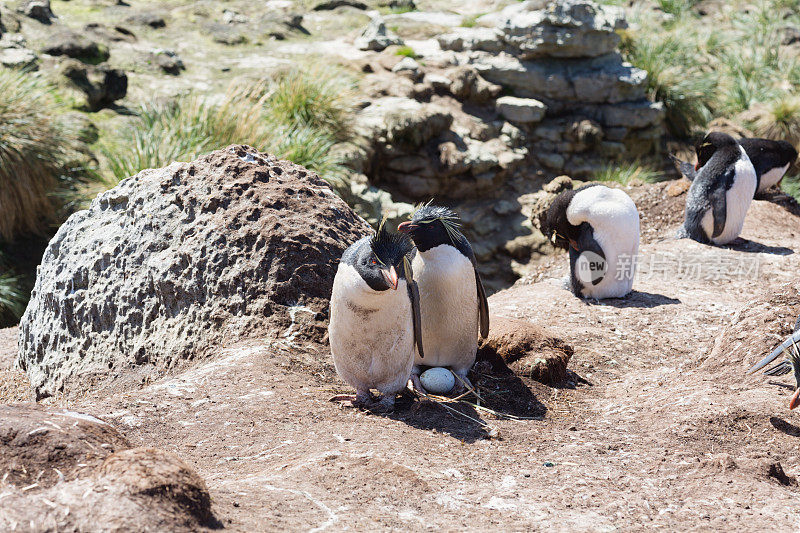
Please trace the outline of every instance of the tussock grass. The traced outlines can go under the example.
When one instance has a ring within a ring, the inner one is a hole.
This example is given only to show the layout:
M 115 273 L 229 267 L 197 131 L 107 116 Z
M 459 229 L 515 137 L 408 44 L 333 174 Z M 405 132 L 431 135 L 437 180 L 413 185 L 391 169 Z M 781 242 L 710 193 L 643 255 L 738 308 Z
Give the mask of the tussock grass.
M 689 139 L 703 130 L 711 118 L 724 117 L 756 130 L 761 135 L 789 140 L 800 139 L 796 132 L 796 99 L 800 94 L 800 58 L 795 50 L 780 46 L 782 32 L 786 26 L 800 24 L 798 0 L 762 0 L 755 2 L 740 0 L 725 3 L 725 8 L 701 18 L 692 8 L 699 3 L 695 0 L 654 0 L 635 4 L 627 13 L 632 28 L 623 32 L 622 52 L 628 61 L 649 72 L 648 91 L 651 99 L 664 102 L 669 130 L 677 138 Z M 774 127 L 769 126 L 770 121 L 777 123 Z
M 607 166 L 594 175 L 594 180 L 604 182 L 614 182 L 623 185 L 628 185 L 635 181 L 650 183 L 658 182 L 662 177 L 661 173 L 647 166 L 642 165 L 639 161 L 627 163 L 622 163 Z
M 18 72 L 10 69 L 0 69 L 0 204 L 2 211 L 0 218 L 0 240 L 11 240 L 26 233 L 43 234 L 59 209 L 59 203 L 52 194 L 61 182 L 68 179 L 70 172 L 68 167 L 77 149 L 76 135 L 58 116 L 58 108 L 51 87 L 35 74 Z
M 234 82 L 220 101 L 201 95 L 190 95 L 162 104 L 142 107 L 133 123 L 118 136 L 104 143 L 102 147 L 110 173 L 109 186 L 146 168 L 157 168 L 175 161 L 188 161 L 204 153 L 233 144 L 247 144 L 302 165 L 316 172 L 336 186 L 341 185 L 344 174 L 341 162 L 331 149 L 336 142 L 350 135 L 350 117 L 352 110 L 352 86 L 331 72 L 312 69 L 307 71 L 295 70 L 284 72 L 274 79 L 248 83 Z
M 21 277 L 3 272 L 0 276 L 0 327 L 6 327 L 17 323 L 24 311 L 28 300 L 28 296 L 23 289 L 21 285 Z

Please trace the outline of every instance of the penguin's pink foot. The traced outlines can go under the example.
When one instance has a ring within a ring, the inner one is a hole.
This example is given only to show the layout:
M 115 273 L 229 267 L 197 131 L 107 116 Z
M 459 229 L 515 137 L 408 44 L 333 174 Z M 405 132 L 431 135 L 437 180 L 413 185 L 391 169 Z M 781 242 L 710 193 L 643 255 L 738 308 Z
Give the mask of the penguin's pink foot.
M 412 373 L 410 376 L 411 387 L 412 391 L 417 392 L 423 395 L 427 395 L 428 394 L 422 385 L 420 379 L 419 374 Z
M 340 402 L 345 406 L 361 408 L 368 408 L 373 405 L 374 401 L 372 394 L 368 391 L 358 391 L 356 395 L 337 395 L 331 398 L 329 401 L 334 402 Z

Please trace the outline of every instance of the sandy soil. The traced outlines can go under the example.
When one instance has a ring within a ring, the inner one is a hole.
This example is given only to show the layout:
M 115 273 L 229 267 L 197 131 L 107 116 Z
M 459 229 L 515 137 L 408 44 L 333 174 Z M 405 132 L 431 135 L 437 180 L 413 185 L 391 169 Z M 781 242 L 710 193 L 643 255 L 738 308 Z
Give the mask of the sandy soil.
M 135 391 L 57 400 L 113 422 L 134 445 L 148 444 L 179 454 L 208 481 L 218 519 L 231 531 L 414 529 L 455 531 L 484 529 L 582 531 L 661 529 L 689 531 L 724 528 L 740 531 L 797 530 L 800 525 L 800 491 L 795 477 L 800 473 L 797 451 L 800 423 L 787 407 L 792 380 L 744 376 L 744 370 L 790 329 L 798 307 L 796 284 L 800 258 L 800 219 L 775 202 L 754 201 L 741 239 L 729 247 L 716 248 L 671 238 L 679 222 L 683 198 L 671 200 L 660 185 L 652 189 L 653 208 L 668 210 L 660 225 L 648 226 L 635 291 L 628 299 L 586 303 L 565 290 L 566 256 L 557 256 L 536 276 L 490 298 L 491 313 L 530 321 L 561 337 L 575 349 L 569 383 L 559 389 L 520 379 L 530 420 L 502 420 L 464 405 L 460 411 L 493 427 L 498 433 L 431 403 L 404 399 L 392 416 L 376 416 L 328 402 L 333 393 L 349 390 L 333 373 L 326 347 L 253 342 L 222 348 L 216 360 L 203 362 Z M 488 370 L 479 380 L 495 379 Z

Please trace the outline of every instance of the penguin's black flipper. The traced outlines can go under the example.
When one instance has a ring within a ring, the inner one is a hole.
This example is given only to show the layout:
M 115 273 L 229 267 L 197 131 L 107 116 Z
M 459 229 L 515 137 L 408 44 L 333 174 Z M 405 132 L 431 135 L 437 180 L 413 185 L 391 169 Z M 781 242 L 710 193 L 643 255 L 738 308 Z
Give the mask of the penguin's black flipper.
M 578 250 L 582 253 L 587 252 L 592 252 L 601 257 L 605 261 L 605 255 L 603 249 L 594 238 L 593 233 L 593 229 L 590 224 L 583 222 L 580 227 L 580 231 L 577 242 L 578 246 Z M 604 272 L 603 276 L 598 277 L 592 280 L 592 285 L 596 285 L 600 283 L 609 272 Z M 607 271 L 607 262 L 605 267 Z
M 410 259 L 407 256 L 403 258 L 403 266 L 407 283 L 407 287 L 412 309 L 412 321 L 414 333 L 414 339 L 420 358 L 424 358 L 424 352 L 422 338 L 421 322 L 420 297 L 418 286 L 416 282 L 413 278 L 413 273 Z
M 676 165 L 683 176 L 685 176 L 688 180 L 692 181 L 695 179 L 697 172 L 694 167 L 694 166 L 687 162 L 683 161 L 672 154 L 669 154 L 669 156 L 673 161 Z
M 759 362 L 751 367 L 746 373 L 751 374 L 763 368 L 776 359 L 786 350 L 795 343 L 800 342 L 800 331 L 795 331 L 793 334 L 777 347 L 767 356 Z
M 717 188 L 712 191 L 710 199 L 712 208 L 713 228 L 712 238 L 715 238 L 721 235 L 725 227 L 727 215 L 727 190 L 723 188 Z
M 488 302 L 483 284 L 477 268 L 477 261 L 471 246 L 465 236 L 459 234 L 453 241 L 457 249 L 469 259 L 472 265 L 475 274 L 479 312 L 480 338 L 484 339 L 488 336 L 489 330 L 489 315 Z
M 475 268 L 475 272 L 477 291 L 479 309 L 480 333 L 480 338 L 484 339 L 488 336 L 489 330 L 489 317 L 488 302 L 483 284 L 475 263 L 473 260 L 473 267 Z

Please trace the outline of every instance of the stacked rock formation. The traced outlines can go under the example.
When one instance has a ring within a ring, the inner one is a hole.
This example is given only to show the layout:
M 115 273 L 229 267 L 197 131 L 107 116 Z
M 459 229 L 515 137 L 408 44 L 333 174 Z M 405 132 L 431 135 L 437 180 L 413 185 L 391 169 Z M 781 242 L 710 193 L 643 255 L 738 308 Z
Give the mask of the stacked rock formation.
M 506 97 L 497 100 L 498 111 L 511 122 L 522 125 L 527 137 L 527 144 L 536 148 L 533 158 L 549 171 L 579 177 L 587 176 L 610 160 L 624 158 L 633 159 L 657 152 L 663 128 L 664 113 L 662 104 L 648 101 L 645 96 L 647 73 L 624 62 L 617 50 L 620 38 L 615 31 L 628 27 L 619 9 L 580 0 L 564 0 L 547 3 L 545 8 L 530 10 L 541 6 L 544 2 L 529 2 L 510 7 L 494 17 L 499 22 L 492 28 L 465 28 L 439 38 L 440 47 L 456 51 L 488 81 L 501 85 L 515 96 L 512 104 L 505 103 Z

